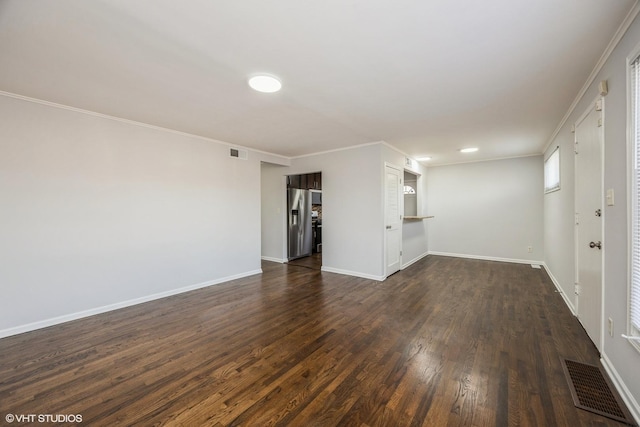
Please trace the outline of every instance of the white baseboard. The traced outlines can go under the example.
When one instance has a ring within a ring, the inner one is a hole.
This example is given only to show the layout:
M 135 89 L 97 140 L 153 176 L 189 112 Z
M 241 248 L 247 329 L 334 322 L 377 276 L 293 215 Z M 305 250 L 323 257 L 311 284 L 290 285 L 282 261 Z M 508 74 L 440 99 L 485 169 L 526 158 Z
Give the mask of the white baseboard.
M 320 271 L 323 271 L 340 274 L 358 277 L 368 279 L 379 281 L 383 281 L 387 278 L 384 276 L 377 276 L 364 273 L 345 270 L 322 266 Z
M 0 338 L 11 336 L 79 319 L 135 305 L 163 298 L 222 283 L 262 273 L 262 269 L 258 269 L 234 275 L 209 281 L 187 286 L 142 297 L 77 312 L 10 328 L 0 330 Z
M 538 264 L 542 265 L 544 261 L 518 259 L 506 258 L 466 254 L 450 253 L 433 251 L 429 251 L 429 255 L 445 256 L 452 257 L 472 259 L 492 261 L 512 263 L 525 264 Z
M 285 263 L 288 261 L 285 259 L 281 259 L 279 258 L 262 256 L 261 259 L 265 261 L 267 261 L 279 263 Z
M 640 406 L 630 391 L 605 353 L 603 352 L 600 359 L 603 366 L 610 378 L 613 384 L 623 400 L 634 419 L 636 424 L 640 426 Z
M 423 258 L 429 255 L 429 252 L 425 252 L 412 260 L 402 265 L 401 268 L 402 270 L 405 269 L 413 264 L 417 262 Z
M 571 312 L 574 316 L 578 316 L 577 315 L 574 304 L 573 303 L 566 294 L 553 274 L 545 262 L 541 264 L 547 273 L 551 279 L 558 292 L 562 297 L 565 303 L 569 308 Z

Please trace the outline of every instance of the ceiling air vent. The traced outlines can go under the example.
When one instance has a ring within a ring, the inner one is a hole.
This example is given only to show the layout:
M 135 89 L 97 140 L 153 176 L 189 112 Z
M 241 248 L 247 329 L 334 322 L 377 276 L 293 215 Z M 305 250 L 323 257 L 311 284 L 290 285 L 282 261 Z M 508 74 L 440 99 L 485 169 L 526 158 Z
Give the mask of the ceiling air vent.
M 230 157 L 237 158 L 245 160 L 248 158 L 248 154 L 247 150 L 240 149 L 234 148 L 230 148 L 229 155 Z
M 405 160 L 405 167 L 407 167 L 411 169 L 416 169 L 417 167 L 417 165 L 413 159 L 406 157 Z

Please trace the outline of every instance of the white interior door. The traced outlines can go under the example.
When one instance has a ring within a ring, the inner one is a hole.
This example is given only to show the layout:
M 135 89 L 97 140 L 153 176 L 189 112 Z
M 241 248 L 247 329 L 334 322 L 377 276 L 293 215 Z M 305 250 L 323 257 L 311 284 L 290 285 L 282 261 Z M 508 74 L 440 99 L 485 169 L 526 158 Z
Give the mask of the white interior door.
M 590 110 L 585 113 L 576 125 L 575 137 L 576 143 L 576 198 L 575 202 L 576 218 L 576 277 L 577 311 L 579 320 L 598 349 L 602 351 L 602 279 L 603 211 L 602 158 L 603 136 L 603 101 L 599 100 Z
M 386 249 L 385 276 L 388 276 L 398 271 L 401 265 L 402 233 L 402 214 L 403 192 L 402 181 L 403 171 L 388 165 L 385 168 L 385 245 Z

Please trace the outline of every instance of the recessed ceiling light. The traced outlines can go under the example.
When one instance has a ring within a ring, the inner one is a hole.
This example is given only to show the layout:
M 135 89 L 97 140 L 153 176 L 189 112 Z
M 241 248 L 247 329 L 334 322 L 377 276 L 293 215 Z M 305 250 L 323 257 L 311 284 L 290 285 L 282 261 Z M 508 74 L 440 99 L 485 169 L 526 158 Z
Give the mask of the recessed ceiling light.
M 416 159 L 419 161 L 428 161 L 432 159 L 431 157 L 427 156 L 423 157 L 420 157 Z
M 478 148 L 476 147 L 469 147 L 471 148 L 466 148 L 460 149 L 460 152 L 465 153 L 470 153 L 478 151 Z
M 271 93 L 276 92 L 280 90 L 282 86 L 280 80 L 273 76 L 269 75 L 257 75 L 250 78 L 248 82 L 249 86 L 253 89 L 257 91 L 267 93 Z

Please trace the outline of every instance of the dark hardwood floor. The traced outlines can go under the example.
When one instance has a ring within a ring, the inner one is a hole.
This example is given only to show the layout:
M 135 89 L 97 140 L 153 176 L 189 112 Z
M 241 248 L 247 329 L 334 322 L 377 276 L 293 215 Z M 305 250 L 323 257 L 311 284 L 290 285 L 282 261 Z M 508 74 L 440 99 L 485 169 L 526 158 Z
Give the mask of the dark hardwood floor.
M 263 274 L 0 340 L 0 422 L 5 423 L 5 414 L 81 414 L 84 425 L 99 426 L 115 425 L 374 426 L 536 426 L 623 425 L 574 407 L 560 362 L 560 357 L 598 364 L 597 352 L 543 271 L 524 265 L 431 256 L 381 282 L 328 273 L 308 268 L 265 262 Z
M 322 253 L 315 253 L 310 256 L 300 258 L 289 261 L 288 264 L 290 266 L 295 266 L 308 268 L 316 270 L 320 270 L 322 266 Z

